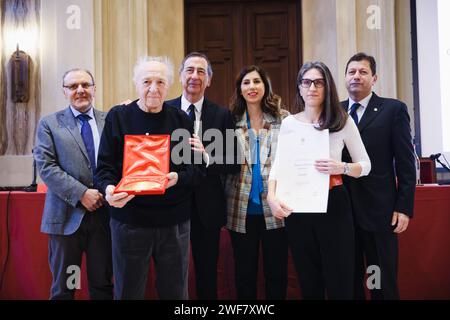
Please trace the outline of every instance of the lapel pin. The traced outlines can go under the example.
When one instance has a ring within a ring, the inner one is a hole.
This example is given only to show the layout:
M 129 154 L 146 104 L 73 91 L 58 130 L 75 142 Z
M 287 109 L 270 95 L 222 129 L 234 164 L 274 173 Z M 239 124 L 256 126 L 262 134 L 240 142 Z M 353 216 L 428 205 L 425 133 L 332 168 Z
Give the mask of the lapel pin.
M 378 112 L 378 108 L 374 108 L 375 113 L 377 110 Z

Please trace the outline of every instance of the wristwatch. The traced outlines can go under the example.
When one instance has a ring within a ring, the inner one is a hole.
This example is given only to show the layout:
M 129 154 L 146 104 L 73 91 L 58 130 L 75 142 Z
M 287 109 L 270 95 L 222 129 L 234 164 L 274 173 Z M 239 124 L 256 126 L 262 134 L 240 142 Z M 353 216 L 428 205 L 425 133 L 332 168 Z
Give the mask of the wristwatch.
M 348 163 L 344 162 L 344 169 L 343 174 L 346 175 L 349 173 L 349 167 Z

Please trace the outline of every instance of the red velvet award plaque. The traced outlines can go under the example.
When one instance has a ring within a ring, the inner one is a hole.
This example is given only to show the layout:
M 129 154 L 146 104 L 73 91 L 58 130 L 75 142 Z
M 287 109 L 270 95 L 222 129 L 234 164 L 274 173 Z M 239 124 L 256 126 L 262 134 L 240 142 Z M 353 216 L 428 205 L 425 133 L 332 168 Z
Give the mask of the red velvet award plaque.
M 164 194 L 168 181 L 166 176 L 169 172 L 170 150 L 170 135 L 125 135 L 122 179 L 116 187 L 114 193 L 125 192 L 129 194 L 140 195 L 159 195 Z

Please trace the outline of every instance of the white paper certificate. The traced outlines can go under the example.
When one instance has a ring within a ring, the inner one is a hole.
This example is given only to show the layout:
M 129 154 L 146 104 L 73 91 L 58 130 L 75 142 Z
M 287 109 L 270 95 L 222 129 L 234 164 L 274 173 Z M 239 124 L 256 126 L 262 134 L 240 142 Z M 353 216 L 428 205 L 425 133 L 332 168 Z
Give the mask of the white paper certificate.
M 281 126 L 280 132 L 278 138 L 277 155 L 279 163 L 277 175 L 276 197 L 294 210 L 292 212 L 309 213 L 325 213 L 327 208 L 329 185 L 329 175 L 318 172 L 314 165 L 315 160 L 329 158 L 329 134 L 328 130 L 317 130 L 311 125 L 300 123 L 296 125 Z

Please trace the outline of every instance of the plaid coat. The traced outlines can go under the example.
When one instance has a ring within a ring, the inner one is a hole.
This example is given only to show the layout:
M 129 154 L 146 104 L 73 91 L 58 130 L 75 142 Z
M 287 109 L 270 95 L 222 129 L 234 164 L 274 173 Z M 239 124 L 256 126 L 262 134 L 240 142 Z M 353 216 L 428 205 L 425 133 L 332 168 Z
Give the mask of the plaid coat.
M 251 159 L 250 145 L 248 131 L 246 113 L 236 124 L 236 133 L 238 144 L 240 151 L 241 170 L 239 174 L 229 175 L 227 177 L 225 189 L 227 200 L 227 222 L 226 227 L 230 230 L 242 233 L 246 233 L 246 223 L 247 209 L 252 181 L 252 164 L 256 163 L 256 159 Z M 282 120 L 290 113 L 282 109 L 281 118 L 275 118 L 269 114 L 263 113 L 263 129 L 261 129 L 259 134 L 260 140 L 260 154 L 261 172 L 264 190 L 261 196 L 262 200 L 266 226 L 266 229 L 275 229 L 284 227 L 284 221 L 275 218 L 272 214 L 269 206 L 267 202 L 267 184 L 272 162 L 274 161 L 278 138 L 278 134 Z

